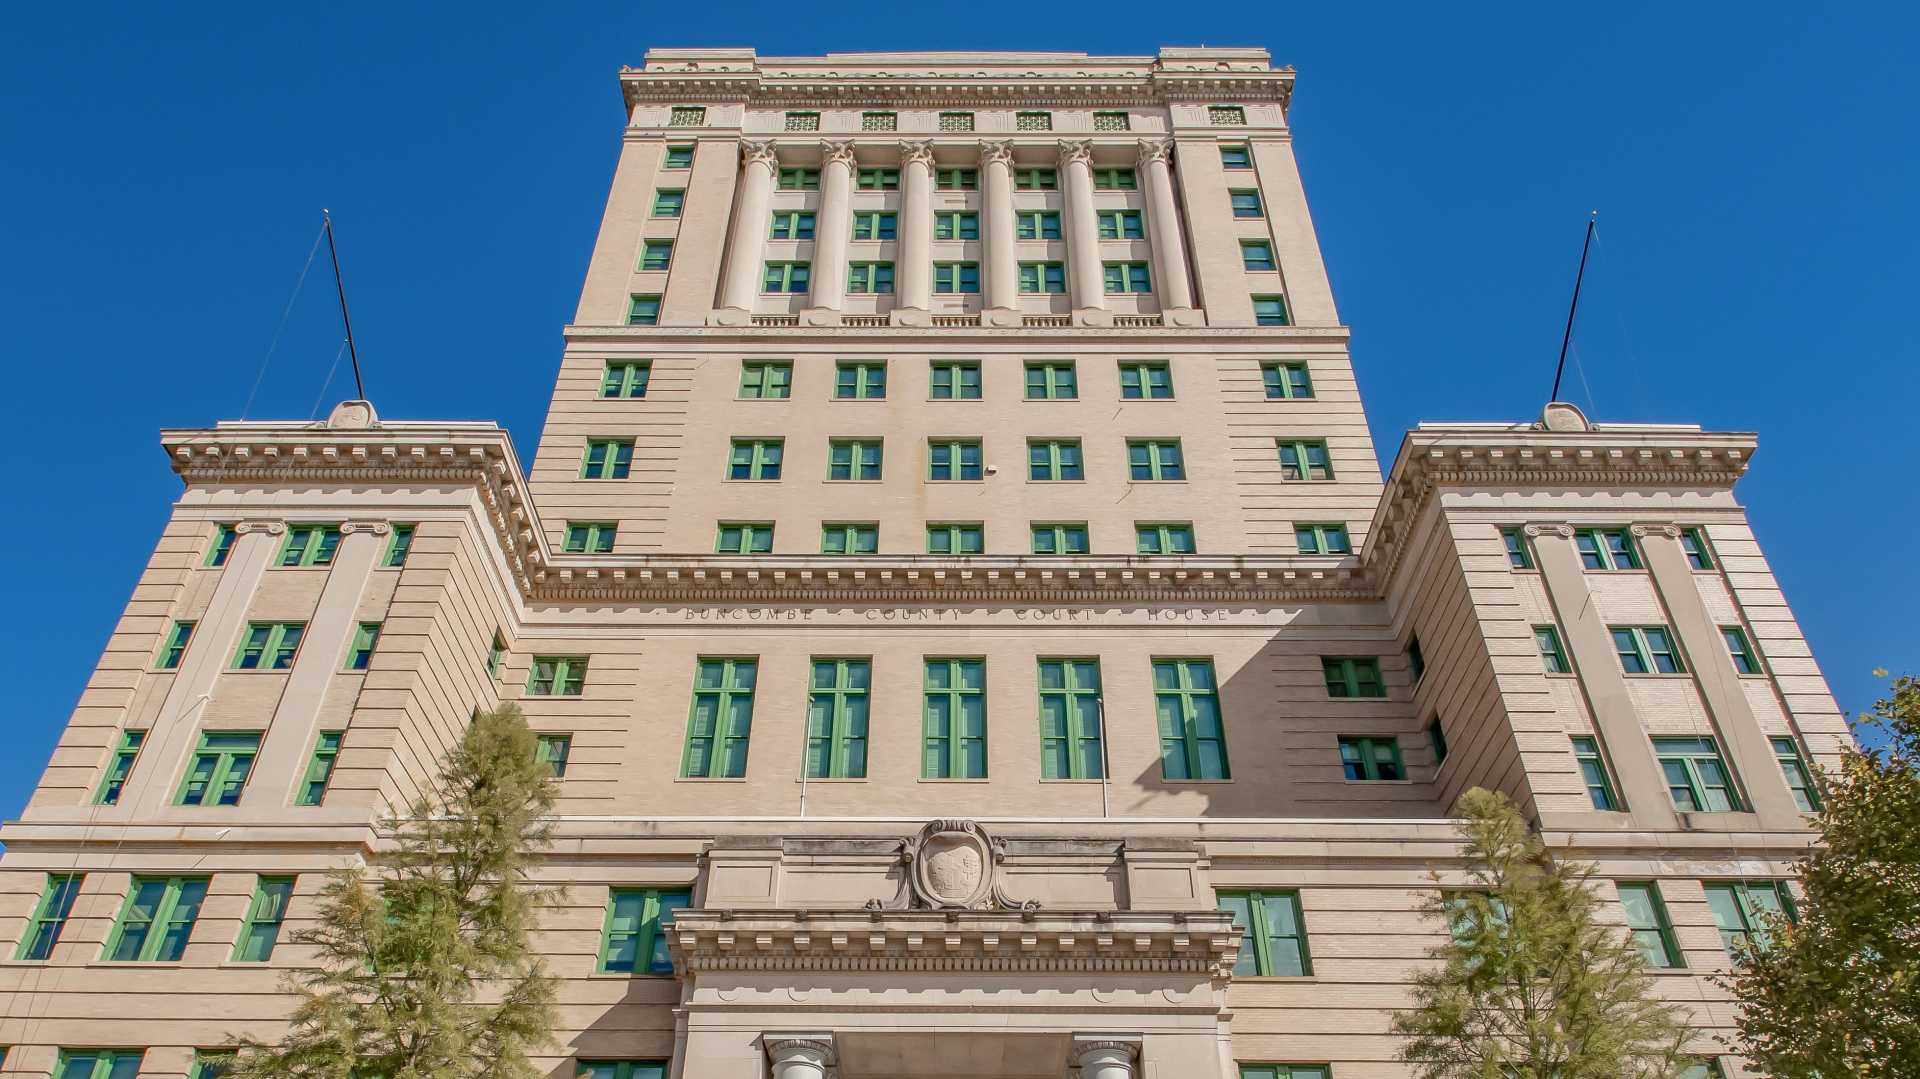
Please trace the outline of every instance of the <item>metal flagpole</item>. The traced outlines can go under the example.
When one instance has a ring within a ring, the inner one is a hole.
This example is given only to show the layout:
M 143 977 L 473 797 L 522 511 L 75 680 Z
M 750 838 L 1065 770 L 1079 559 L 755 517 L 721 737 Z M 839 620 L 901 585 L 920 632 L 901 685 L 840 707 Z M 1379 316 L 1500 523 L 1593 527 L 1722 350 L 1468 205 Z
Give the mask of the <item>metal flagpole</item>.
M 1589 250 L 1597 219 L 1597 210 L 1593 210 L 1588 222 L 1570 307 L 1555 377 L 1549 401 L 1559 401 L 1559 393 L 1567 352 L 1569 347 Z

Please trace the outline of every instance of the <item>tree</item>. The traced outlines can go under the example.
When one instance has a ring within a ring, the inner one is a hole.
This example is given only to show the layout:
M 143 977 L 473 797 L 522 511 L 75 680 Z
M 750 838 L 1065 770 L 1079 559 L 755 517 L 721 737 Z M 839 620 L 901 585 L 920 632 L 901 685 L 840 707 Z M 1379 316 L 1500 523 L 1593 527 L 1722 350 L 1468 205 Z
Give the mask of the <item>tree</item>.
M 534 915 L 552 896 L 528 879 L 532 859 L 550 840 L 549 814 L 556 798 L 548 767 L 537 760 L 535 739 L 515 705 L 477 715 L 429 791 L 384 824 L 394 847 L 372 870 L 356 867 L 338 872 L 324 889 L 317 924 L 290 938 L 315 949 L 320 966 L 290 976 L 302 999 L 286 1036 L 272 1047 L 247 1043 L 231 1075 L 239 1079 L 292 1076 L 298 1079 L 535 1079 L 527 1052 L 551 1041 L 553 983 L 526 938 Z
M 1437 892 L 1425 905 L 1426 914 L 1446 920 L 1451 939 L 1429 952 L 1441 964 L 1414 975 L 1414 1009 L 1394 1014 L 1393 1030 L 1408 1039 L 1399 1053 L 1425 1079 L 1663 1079 L 1682 1075 L 1692 1061 L 1680 1051 L 1687 1032 L 1669 1003 L 1655 998 L 1640 949 L 1620 927 L 1598 923 L 1592 866 L 1551 859 L 1516 807 L 1502 794 L 1475 787 L 1460 798 L 1460 829 L 1470 863 L 1468 887 Z
M 1920 1075 L 1920 681 L 1904 675 L 1860 722 L 1883 730 L 1889 738 L 1884 750 L 1847 750 L 1837 771 L 1819 773 L 1818 842 L 1797 867 L 1803 892 L 1797 924 L 1780 918 L 1769 929 L 1766 946 L 1749 949 L 1734 972 L 1723 980 L 1744 1005 L 1737 1022 L 1742 1050 L 1760 1070 L 1788 1079 L 1817 1076 L 1887 1079 Z

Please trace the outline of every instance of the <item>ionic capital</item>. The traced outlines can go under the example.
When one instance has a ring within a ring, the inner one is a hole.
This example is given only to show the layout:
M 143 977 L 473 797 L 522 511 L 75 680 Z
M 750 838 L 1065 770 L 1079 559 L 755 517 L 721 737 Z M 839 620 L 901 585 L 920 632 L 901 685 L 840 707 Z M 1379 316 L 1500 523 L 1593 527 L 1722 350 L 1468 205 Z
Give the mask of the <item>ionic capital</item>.
M 1567 539 L 1573 539 L 1574 529 L 1568 524 L 1542 524 L 1536 523 L 1526 525 L 1523 530 L 1526 535 L 1533 537 L 1552 535 Z
M 1634 537 L 1641 538 L 1656 535 L 1678 540 L 1682 532 L 1678 526 L 1671 524 L 1636 524 L 1631 526 L 1629 530 Z

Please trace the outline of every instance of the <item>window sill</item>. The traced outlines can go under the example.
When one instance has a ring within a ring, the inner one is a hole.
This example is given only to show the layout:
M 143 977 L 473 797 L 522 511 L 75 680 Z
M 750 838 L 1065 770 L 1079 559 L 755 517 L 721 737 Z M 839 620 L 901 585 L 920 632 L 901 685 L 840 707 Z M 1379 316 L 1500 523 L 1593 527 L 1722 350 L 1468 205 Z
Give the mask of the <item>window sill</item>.
M 1344 783 L 1351 785 L 1412 785 L 1415 781 L 1411 779 L 1361 779 L 1343 778 Z
M 222 674 L 251 675 L 285 675 L 290 674 L 292 669 L 291 665 L 284 668 L 243 668 L 231 667 L 223 670 Z M 177 670 L 163 673 L 178 673 Z
M 1631 679 L 1666 680 L 1677 680 L 1691 677 L 1691 672 L 1686 671 L 1670 672 L 1623 672 L 1623 677 Z
M 851 777 L 844 776 L 840 777 L 805 777 L 803 781 L 809 784 L 823 783 L 840 784 L 855 784 L 869 782 L 868 777 Z
M 990 782 L 990 777 L 920 777 L 915 781 L 919 783 L 942 784 L 982 784 Z
M 589 979 L 598 980 L 620 980 L 647 979 L 670 980 L 676 979 L 676 975 L 671 972 L 639 972 L 601 971 L 597 970 L 588 975 Z
M 1233 784 L 1234 780 L 1230 778 L 1214 779 L 1167 779 L 1163 777 L 1158 781 L 1161 786 L 1171 787 L 1180 786 L 1205 786 Z
M 1236 984 L 1246 983 L 1255 984 L 1291 984 L 1314 983 L 1320 982 L 1317 975 L 1309 974 L 1299 975 L 1235 975 L 1232 980 Z
M 1039 782 L 1046 784 L 1062 784 L 1103 785 L 1110 781 L 1102 778 L 1085 778 L 1057 777 L 1055 778 L 1042 778 Z
M 675 778 L 674 782 L 691 783 L 744 783 L 748 780 L 745 776 L 735 777 L 722 776 L 712 777 L 700 777 L 680 776 Z
M 934 397 L 930 396 L 924 399 L 930 403 L 976 402 L 984 401 L 984 397 Z

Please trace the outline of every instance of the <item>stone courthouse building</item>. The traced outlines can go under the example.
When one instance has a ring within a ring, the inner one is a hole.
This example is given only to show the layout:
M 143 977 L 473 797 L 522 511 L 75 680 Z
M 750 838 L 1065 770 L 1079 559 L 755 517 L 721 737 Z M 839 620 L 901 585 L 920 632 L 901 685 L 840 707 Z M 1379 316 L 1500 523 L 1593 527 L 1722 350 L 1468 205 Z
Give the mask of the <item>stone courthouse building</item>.
M 556 840 L 541 875 L 566 889 L 536 938 L 561 986 L 550 1072 L 606 1079 L 1386 1079 L 1406 1076 L 1388 1020 L 1443 926 L 1417 909 L 1461 867 L 1449 809 L 1475 784 L 1508 792 L 1563 853 L 1598 863 L 1607 914 L 1637 935 L 1663 993 L 1701 1025 L 1699 1074 L 1745 1075 L 1715 1040 L 1734 1012 L 1711 978 L 1766 909 L 1790 909 L 1789 865 L 1808 841 L 1809 763 L 1834 760 L 1849 735 L 1734 494 L 1757 446 L 1753 434 L 1590 420 L 1567 404 L 1509 422 L 1424 424 L 1402 437 L 1383 480 L 1292 151 L 1292 74 L 1258 49 L 1168 48 L 1153 56 L 950 53 L 764 58 L 742 49 L 655 50 L 619 76 L 629 121 L 532 467 L 493 423 L 391 420 L 350 401 L 323 423 L 246 421 L 161 435 L 184 492 L 24 815 L 0 831 L 0 1037 L 7 1074 L 99 1079 L 209 1074 L 233 1035 L 274 1036 L 293 1003 L 283 985 L 328 869 L 380 853 L 376 815 L 418 793 L 476 710 L 518 703 L 560 781 Z

